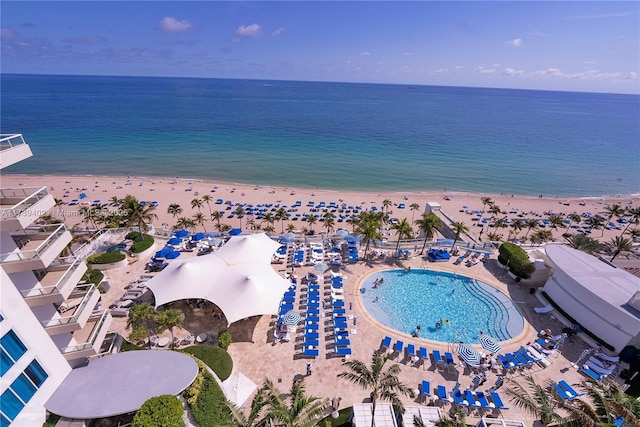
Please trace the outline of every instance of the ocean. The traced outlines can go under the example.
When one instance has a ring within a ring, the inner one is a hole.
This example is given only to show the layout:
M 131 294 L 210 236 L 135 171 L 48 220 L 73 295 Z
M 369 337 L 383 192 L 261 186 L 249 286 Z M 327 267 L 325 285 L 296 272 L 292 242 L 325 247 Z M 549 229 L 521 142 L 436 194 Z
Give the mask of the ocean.
M 252 184 L 316 188 L 385 191 L 460 191 L 525 195 L 596 197 L 606 195 L 640 193 L 640 96 L 631 95 L 431 86 L 182 78 L 22 75 L 1 74 L 1 133 L 23 133 L 35 156 L 2 171 L 8 173 L 71 175 L 118 175 L 197 178 Z

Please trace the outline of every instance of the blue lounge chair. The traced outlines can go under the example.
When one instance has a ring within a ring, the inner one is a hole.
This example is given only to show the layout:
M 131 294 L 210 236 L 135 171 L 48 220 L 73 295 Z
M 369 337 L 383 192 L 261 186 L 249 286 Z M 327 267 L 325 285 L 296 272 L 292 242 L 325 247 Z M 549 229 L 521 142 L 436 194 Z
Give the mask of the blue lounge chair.
M 558 385 L 564 389 L 567 393 L 568 394 L 572 396 L 571 398 L 575 398 L 584 395 L 584 393 L 579 393 L 570 385 L 564 380 L 558 381 Z
M 339 347 L 345 346 L 349 346 L 350 344 L 350 340 L 347 338 L 342 338 L 340 339 L 336 339 L 335 344 L 337 346 L 341 346 Z
M 466 401 L 459 388 L 457 388 L 453 390 L 452 394 L 454 403 L 458 406 L 467 406 L 469 405 L 467 401 Z
M 319 323 L 320 319 L 319 317 L 315 316 L 307 316 L 306 319 L 307 323 Z
M 340 347 L 336 346 L 335 345 L 334 350 L 337 355 L 351 355 L 352 353 L 352 352 L 351 348 L 347 347 Z
M 604 377 L 599 374 L 588 367 L 583 365 L 579 369 L 579 371 L 597 381 L 599 381 Z
M 319 341 L 315 339 L 307 339 L 305 338 L 304 342 L 304 346 L 307 347 L 319 348 Z
M 308 331 L 309 330 L 317 330 L 319 329 L 319 325 L 316 323 L 308 323 L 305 325 L 305 329 Z
M 555 389 L 559 396 L 564 400 L 570 400 L 574 397 L 571 395 L 563 388 L 558 384 L 556 384 L 555 387 Z
M 485 395 L 482 391 L 476 391 L 476 396 L 477 400 L 480 404 L 480 407 L 485 408 L 489 408 L 490 406 L 488 401 Z
M 343 308 L 333 308 L 333 310 L 332 310 L 334 315 L 337 314 L 342 315 L 346 314 L 346 310 Z
M 448 366 L 455 366 L 456 364 L 453 357 L 453 354 L 449 352 L 445 352 L 445 364 Z
M 438 399 L 439 401 L 450 402 L 451 402 L 450 398 L 447 396 L 446 387 L 442 385 L 438 385 L 437 387 L 437 391 Z
M 408 344 L 406 350 L 407 356 L 409 357 L 413 357 L 417 354 L 415 352 L 415 348 L 414 344 Z
M 426 398 L 430 396 L 431 392 L 430 387 L 430 382 L 425 380 L 423 380 L 421 384 L 420 391 L 421 395 L 424 396 L 424 400 L 426 400 Z
M 395 345 L 394 346 L 394 351 L 400 354 L 402 351 L 404 347 L 404 345 L 403 341 L 397 340 Z
M 389 349 L 390 346 L 391 348 L 391 337 L 387 337 L 389 336 L 383 338 L 381 343 L 380 344 L 380 349 L 385 351 Z
M 419 354 L 418 354 L 420 358 L 421 359 L 423 360 L 428 359 L 428 351 L 426 348 L 422 347 L 420 347 L 419 350 Z
M 305 340 L 307 339 L 312 340 L 318 340 L 319 338 L 319 334 L 316 332 L 306 332 L 304 336 Z
M 470 408 L 471 407 L 481 407 L 480 402 L 476 401 L 474 394 L 471 390 L 466 390 L 465 393 L 465 399 L 468 403 Z
M 304 346 L 303 354 L 304 356 L 311 357 L 317 357 L 319 354 L 319 352 L 317 348 L 313 348 L 313 349 L 305 347 Z
M 489 394 L 496 408 L 502 410 L 508 410 L 509 408 L 505 406 L 498 392 L 494 391 L 490 391 Z
M 444 368 L 444 363 L 440 353 L 438 350 L 433 350 L 432 352 L 434 365 L 435 365 L 437 369 L 439 367 Z

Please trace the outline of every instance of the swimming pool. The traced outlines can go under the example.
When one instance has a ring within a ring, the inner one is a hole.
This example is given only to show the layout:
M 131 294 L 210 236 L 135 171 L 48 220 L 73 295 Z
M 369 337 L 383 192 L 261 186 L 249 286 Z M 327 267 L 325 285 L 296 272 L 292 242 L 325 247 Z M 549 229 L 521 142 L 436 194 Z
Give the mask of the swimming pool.
M 360 295 L 364 306 L 371 316 L 384 325 L 404 333 L 413 334 L 417 325 L 421 326 L 419 337 L 437 341 L 477 343 L 481 331 L 501 341 L 508 340 L 520 334 L 524 327 L 524 319 L 512 300 L 499 290 L 479 280 L 451 273 L 428 270 L 386 270 L 366 276 L 362 282 Z M 374 282 L 382 278 L 384 282 L 375 289 Z M 441 322 L 441 327 L 436 327 L 437 322 Z
M 121 251 L 125 250 L 126 249 L 126 245 L 125 243 L 122 243 L 112 246 L 106 250 L 106 252 Z

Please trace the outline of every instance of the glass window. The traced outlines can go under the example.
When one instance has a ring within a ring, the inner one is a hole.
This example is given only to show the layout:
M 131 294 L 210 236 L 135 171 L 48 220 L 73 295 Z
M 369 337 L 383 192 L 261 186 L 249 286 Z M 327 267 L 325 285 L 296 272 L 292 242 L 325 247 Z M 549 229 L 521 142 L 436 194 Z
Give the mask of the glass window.
M 0 377 L 2 376 L 13 366 L 14 362 L 4 350 L 0 348 Z
M 47 374 L 38 362 L 35 360 L 28 365 L 24 372 L 27 376 L 33 383 L 37 387 L 39 388 L 48 376 Z
M 18 396 L 23 402 L 28 402 L 31 398 L 36 393 L 37 389 L 24 373 L 19 376 L 16 379 L 11 385 L 10 387 Z
M 10 423 L 10 420 L 5 417 L 4 415 L 0 414 L 0 427 L 9 427 Z
M 10 355 L 13 361 L 17 361 L 27 350 L 23 343 L 22 343 L 13 330 L 11 330 L 0 339 L 0 344 L 3 349 Z
M 11 391 L 11 389 L 7 389 L 0 397 L 0 399 L 2 402 L 2 411 L 10 421 L 16 418 L 16 417 L 25 405 L 19 399 L 16 394 Z

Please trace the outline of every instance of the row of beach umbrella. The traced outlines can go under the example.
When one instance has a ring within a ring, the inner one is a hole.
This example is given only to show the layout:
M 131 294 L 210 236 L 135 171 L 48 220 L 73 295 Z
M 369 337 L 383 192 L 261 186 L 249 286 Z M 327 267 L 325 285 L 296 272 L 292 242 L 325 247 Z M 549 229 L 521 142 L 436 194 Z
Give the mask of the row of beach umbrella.
M 479 365 L 482 357 L 480 353 L 468 345 L 463 343 L 461 343 L 458 348 L 458 355 L 464 362 L 470 365 Z M 501 347 L 495 339 L 488 335 L 481 333 L 479 337 L 479 342 L 484 349 L 493 354 L 497 354 L 501 351 Z

